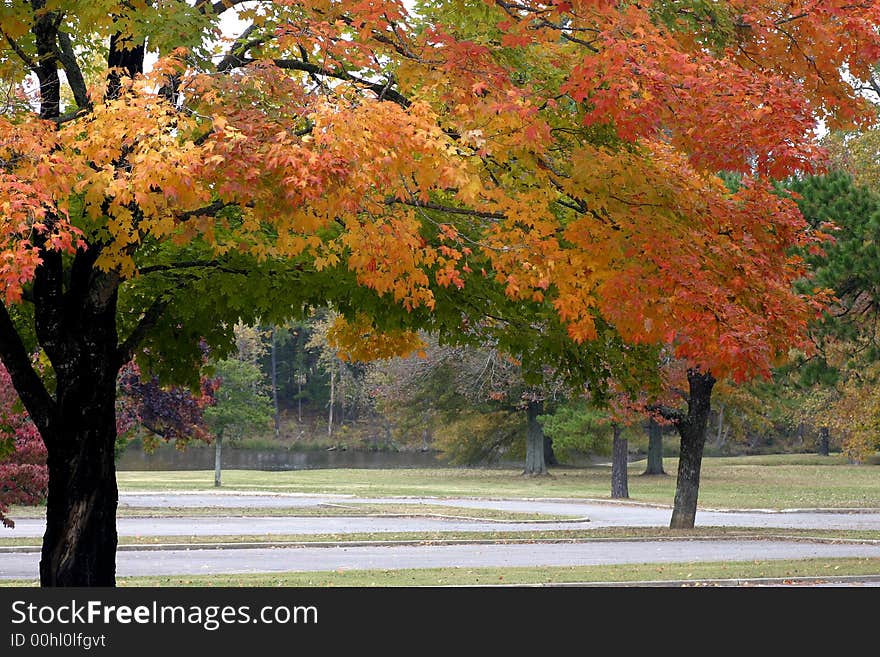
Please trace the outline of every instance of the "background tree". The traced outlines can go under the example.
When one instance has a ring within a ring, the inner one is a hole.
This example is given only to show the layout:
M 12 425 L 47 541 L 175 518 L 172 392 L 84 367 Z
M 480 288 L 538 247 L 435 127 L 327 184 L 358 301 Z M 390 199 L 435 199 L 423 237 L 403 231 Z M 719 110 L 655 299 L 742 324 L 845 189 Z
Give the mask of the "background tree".
M 659 423 L 656 418 L 650 417 L 645 421 L 645 429 L 648 436 L 648 445 L 646 461 L 646 468 L 642 475 L 665 475 L 666 473 L 663 467 L 663 436 L 664 426 Z
M 835 433 L 842 437 L 843 449 L 856 461 L 862 461 L 876 443 L 876 365 L 880 357 L 876 328 L 880 313 L 880 273 L 877 241 L 880 237 L 880 197 L 872 188 L 857 184 L 847 172 L 833 171 L 825 175 L 789 180 L 785 188 L 794 193 L 798 204 L 813 230 L 829 237 L 825 242 L 804 254 L 815 274 L 810 284 L 833 289 L 836 301 L 812 328 L 811 334 L 817 348 L 810 358 L 804 359 L 793 373 L 801 387 L 805 389 L 805 412 L 818 430 L 818 451 L 827 455 L 830 434 Z
M 273 409 L 271 398 L 266 390 L 262 372 L 255 363 L 244 359 L 231 358 L 216 362 L 215 367 L 217 382 L 217 388 L 214 394 L 214 403 L 204 410 L 205 421 L 214 437 L 215 445 L 215 487 L 221 486 L 221 471 L 222 445 L 225 438 L 241 437 L 251 430 L 265 429 L 272 419 Z
M 221 487 L 222 453 L 223 440 L 244 437 L 247 432 L 264 429 L 273 415 L 274 410 L 266 378 L 258 363 L 269 350 L 270 331 L 258 327 L 239 324 L 234 327 L 236 350 L 233 357 L 221 360 L 214 364 L 213 395 L 204 412 L 205 422 L 214 439 L 215 451 L 215 487 Z

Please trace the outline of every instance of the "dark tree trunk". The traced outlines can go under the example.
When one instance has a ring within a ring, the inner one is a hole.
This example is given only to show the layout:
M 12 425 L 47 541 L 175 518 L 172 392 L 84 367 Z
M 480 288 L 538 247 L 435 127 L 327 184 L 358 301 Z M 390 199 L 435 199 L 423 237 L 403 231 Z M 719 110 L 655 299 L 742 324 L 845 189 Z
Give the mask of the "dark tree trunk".
M 118 498 L 114 461 L 115 417 L 114 408 L 98 408 L 94 403 L 83 407 L 83 414 L 95 415 L 88 423 L 92 426 L 65 431 L 50 442 L 56 445 L 48 448 L 49 490 L 47 504 L 46 523 L 40 566 L 41 586 L 114 586 L 117 537 L 115 522 Z
M 616 423 L 613 427 L 612 462 L 611 489 L 611 497 L 616 499 L 629 497 L 628 490 L 628 440 L 623 437 L 619 426 Z
M 658 422 L 650 418 L 647 427 L 649 440 L 648 443 L 647 462 L 646 469 L 642 475 L 666 475 L 663 466 L 663 443 L 662 428 Z
M 40 432 L 48 452 L 49 489 L 40 570 L 42 586 L 113 586 L 115 582 L 115 555 L 117 544 L 115 517 L 118 498 L 114 464 L 116 379 L 120 366 L 130 357 L 128 341 L 119 347 L 116 328 L 117 275 L 93 269 L 99 250 L 78 251 L 65 276 L 62 256 L 55 251 L 42 251 L 43 262 L 37 269 L 32 290 L 35 334 L 51 363 L 55 381 L 53 398 L 30 363 L 30 358 L 7 311 L 0 305 L 0 355 L 24 404 Z
M 706 428 L 711 407 L 711 394 L 715 381 L 711 373 L 704 373 L 694 370 L 688 370 L 689 392 L 687 414 L 677 420 L 676 425 L 681 438 L 681 445 L 674 506 L 669 528 L 679 528 L 690 529 L 694 527 L 699 488 L 701 464 L 706 436 Z
M 536 418 L 543 412 L 543 402 L 532 401 L 528 403 L 527 410 L 528 424 L 527 428 L 525 468 L 523 474 L 530 475 L 542 475 L 547 474 L 547 470 L 545 458 L 545 445 L 543 428 Z
M 830 432 L 829 427 L 823 425 L 819 430 L 817 445 L 817 451 L 820 456 L 829 456 L 830 452 Z
M 559 463 L 553 448 L 552 438 L 544 434 L 544 456 L 546 465 L 551 466 L 557 466 Z
M 54 411 L 56 421 L 40 429 L 48 451 L 49 491 L 47 502 L 47 525 L 43 542 L 40 576 L 42 586 L 113 586 L 115 582 L 115 555 L 117 544 L 115 519 L 118 497 L 115 473 L 114 450 L 116 435 L 116 379 L 122 360 L 117 346 L 116 315 L 117 276 L 91 269 L 97 254 L 81 251 L 73 262 L 67 292 L 62 295 L 60 255 L 47 253 L 35 279 L 34 289 L 36 333 L 52 364 L 56 382 Z

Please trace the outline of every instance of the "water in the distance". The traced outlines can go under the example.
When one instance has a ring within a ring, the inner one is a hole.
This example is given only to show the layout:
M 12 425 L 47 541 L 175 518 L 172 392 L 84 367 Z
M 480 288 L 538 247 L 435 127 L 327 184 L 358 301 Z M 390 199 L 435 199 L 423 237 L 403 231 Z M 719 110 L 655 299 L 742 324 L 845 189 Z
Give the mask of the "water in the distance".
M 436 457 L 436 452 L 407 451 L 403 452 L 352 450 L 316 450 L 296 451 L 280 449 L 239 449 L 224 447 L 222 454 L 222 469 L 277 470 L 290 470 L 332 468 L 373 468 L 430 467 L 443 466 L 444 462 Z M 181 451 L 172 446 L 162 445 L 150 454 L 146 454 L 140 446 L 133 446 L 126 450 L 117 462 L 117 470 L 214 470 L 214 448 L 194 447 Z

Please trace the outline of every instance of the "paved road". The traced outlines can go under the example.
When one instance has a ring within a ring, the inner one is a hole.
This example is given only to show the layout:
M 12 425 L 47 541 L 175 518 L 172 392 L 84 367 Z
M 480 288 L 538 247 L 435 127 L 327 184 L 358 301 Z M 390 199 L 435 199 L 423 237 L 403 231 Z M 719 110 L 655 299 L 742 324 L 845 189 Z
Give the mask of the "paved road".
M 263 549 L 144 551 L 120 551 L 117 556 L 117 574 L 121 576 L 312 571 L 462 567 L 567 566 L 638 563 L 664 563 L 710 561 L 742 561 L 797 558 L 880 557 L 880 546 L 864 544 L 815 544 L 785 541 L 674 541 L 606 541 L 586 543 L 401 546 L 310 547 Z M 0 578 L 33 578 L 38 571 L 39 553 L 14 553 L 0 555 Z
M 420 504 L 428 508 L 437 505 L 552 514 L 573 518 L 565 522 L 518 522 L 419 517 L 217 517 L 187 518 L 119 518 L 116 524 L 121 536 L 165 536 L 323 534 L 457 531 L 463 532 L 551 530 L 614 527 L 668 527 L 671 511 L 667 508 L 643 505 L 564 500 L 504 500 L 413 498 L 356 498 L 348 496 L 249 495 L 231 494 L 122 494 L 119 506 L 131 508 L 164 507 L 194 508 L 211 506 L 229 508 L 232 516 L 237 508 L 299 508 L 331 503 L 395 503 Z M 696 520 L 697 526 L 718 526 L 835 529 L 880 529 L 880 512 L 752 511 L 700 511 Z M 41 537 L 44 531 L 44 521 L 40 519 L 18 519 L 14 530 L 4 530 L 2 536 Z M 586 518 L 588 522 L 577 521 Z
M 186 536 L 231 535 L 329 534 L 456 531 L 470 532 L 493 531 L 521 531 L 555 529 L 582 529 L 592 527 L 590 522 L 560 523 L 496 522 L 444 519 L 438 518 L 326 517 L 204 517 L 196 518 L 117 518 L 117 533 L 122 536 Z M 35 519 L 16 520 L 15 529 L 4 533 L 0 536 L 41 537 L 44 532 L 44 521 Z
M 559 566 L 659 562 L 720 561 L 822 557 L 880 557 L 880 543 L 842 544 L 750 540 L 676 541 L 608 541 L 567 544 L 376 546 L 164 550 L 127 550 L 118 552 L 118 575 L 156 575 L 409 568 L 554 565 Z M 572 522 L 500 522 L 420 517 L 381 518 L 329 517 L 119 518 L 118 525 L 120 535 L 186 536 L 216 534 L 258 535 L 372 532 L 435 531 L 537 530 L 632 526 L 668 526 L 670 509 L 655 506 L 570 500 L 492 500 L 420 498 L 363 498 L 335 495 L 226 494 L 128 494 L 121 494 L 121 507 L 223 507 L 233 515 L 236 508 L 293 508 L 332 503 L 399 503 L 482 508 L 568 515 Z M 854 512 L 793 510 L 784 512 L 754 511 L 701 511 L 697 517 L 697 525 L 831 529 L 880 529 L 880 512 L 872 510 Z M 0 578 L 32 578 L 37 574 L 38 553 L 0 553 Z M 2 536 L 42 536 L 43 520 L 19 519 L 14 530 L 4 530 Z

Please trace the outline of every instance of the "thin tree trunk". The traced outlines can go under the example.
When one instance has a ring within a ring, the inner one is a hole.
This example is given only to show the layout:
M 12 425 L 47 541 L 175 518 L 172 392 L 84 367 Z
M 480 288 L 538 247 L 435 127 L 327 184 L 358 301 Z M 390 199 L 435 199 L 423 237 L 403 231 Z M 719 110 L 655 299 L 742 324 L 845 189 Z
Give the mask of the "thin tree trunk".
M 218 434 L 215 440 L 215 459 L 214 482 L 214 487 L 221 487 L 222 483 L 221 478 L 222 454 L 222 434 Z
M 298 424 L 302 424 L 302 374 L 297 372 L 297 388 L 298 420 Z
M 662 428 L 657 421 L 651 418 L 648 423 L 648 437 L 649 435 L 646 470 L 642 475 L 666 475 L 663 466 L 663 443 Z
M 716 379 L 709 373 L 704 373 L 694 370 L 688 370 L 689 392 L 687 414 L 676 422 L 681 439 L 681 445 L 674 506 L 669 528 L 679 528 L 690 529 L 694 527 L 699 489 L 701 465 L 706 436 L 706 428 L 711 407 L 711 393 Z
M 724 412 L 725 408 L 722 403 L 719 408 L 718 417 L 717 430 L 716 435 L 715 446 L 718 450 L 723 446 L 725 439 L 726 435 L 723 430 L 724 424 Z
M 619 425 L 613 424 L 612 460 L 611 491 L 611 497 L 616 499 L 625 498 L 629 498 L 628 487 L 628 440 L 623 437 Z
M 543 402 L 535 401 L 530 401 L 527 407 L 527 416 L 528 420 L 526 442 L 526 453 L 525 468 L 523 474 L 528 475 L 547 475 L 547 468 L 545 458 L 544 434 L 542 426 L 537 419 L 543 408 Z
M 271 333 L 271 380 L 273 404 L 274 433 L 276 439 L 280 438 L 280 416 L 278 398 L 277 373 L 277 358 L 276 335 L 276 328 L 273 326 Z
M 825 426 L 819 428 L 819 435 L 817 445 L 817 451 L 820 456 L 829 456 L 830 452 L 830 432 L 829 427 Z
M 329 405 L 328 428 L 328 437 L 332 437 L 333 421 L 333 415 L 335 399 L 335 363 L 331 363 L 330 376 L 330 398 Z

